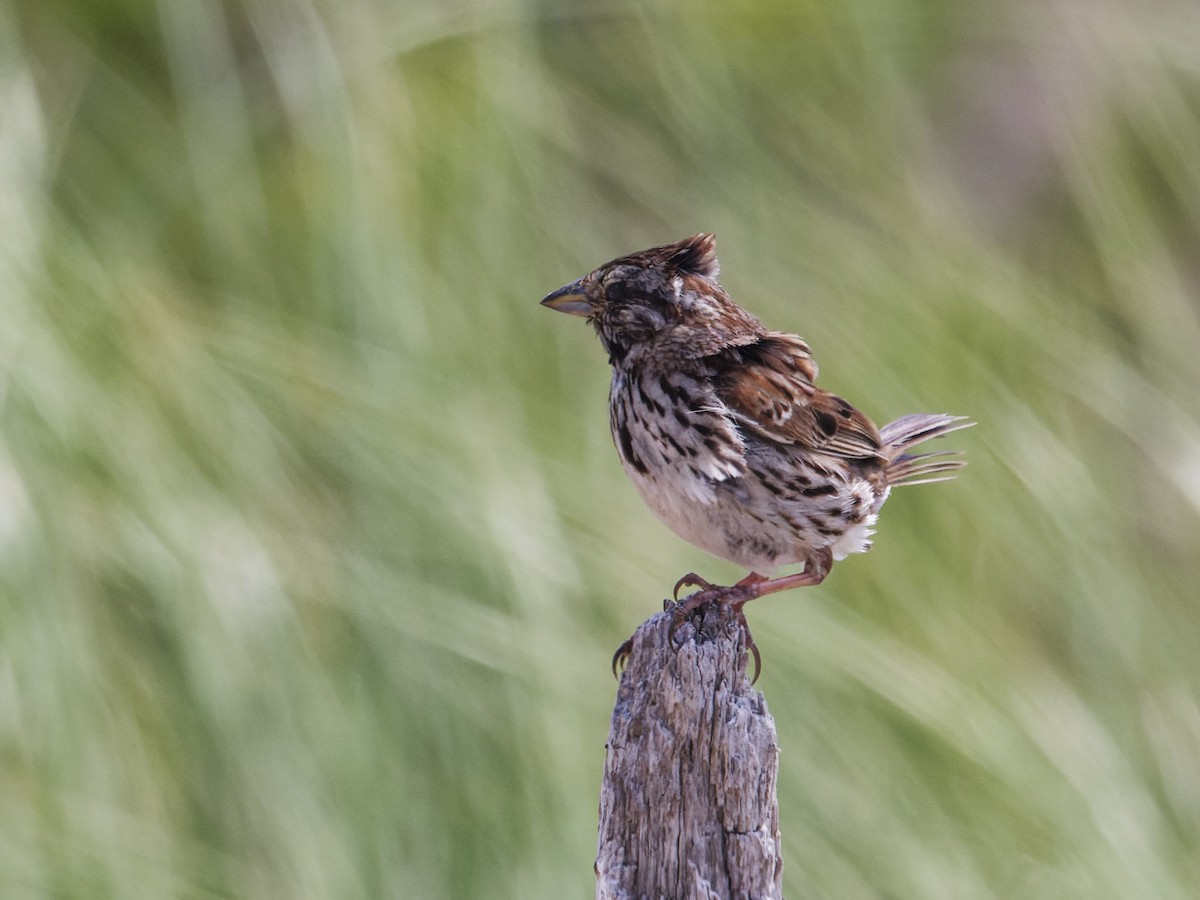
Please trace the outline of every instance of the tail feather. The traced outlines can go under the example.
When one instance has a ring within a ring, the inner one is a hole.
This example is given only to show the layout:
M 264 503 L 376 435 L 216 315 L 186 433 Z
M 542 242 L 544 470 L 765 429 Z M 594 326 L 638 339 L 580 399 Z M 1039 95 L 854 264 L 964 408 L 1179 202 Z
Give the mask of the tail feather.
M 908 448 L 976 424 L 965 417 L 942 414 L 915 414 L 900 418 L 884 426 L 881 431 L 887 463 L 885 470 L 888 484 L 893 486 L 929 483 L 951 480 L 956 472 L 967 464 L 961 457 L 961 451 L 948 450 L 919 453 L 907 453 Z

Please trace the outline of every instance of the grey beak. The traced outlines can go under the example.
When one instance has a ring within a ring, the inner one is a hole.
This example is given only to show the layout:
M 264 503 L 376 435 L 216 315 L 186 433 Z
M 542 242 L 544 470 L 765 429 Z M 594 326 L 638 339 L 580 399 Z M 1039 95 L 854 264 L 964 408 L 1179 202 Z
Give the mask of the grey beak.
M 585 294 L 580 280 L 567 285 L 553 292 L 541 300 L 541 304 L 555 310 L 576 316 L 589 316 L 593 311 L 593 306 Z

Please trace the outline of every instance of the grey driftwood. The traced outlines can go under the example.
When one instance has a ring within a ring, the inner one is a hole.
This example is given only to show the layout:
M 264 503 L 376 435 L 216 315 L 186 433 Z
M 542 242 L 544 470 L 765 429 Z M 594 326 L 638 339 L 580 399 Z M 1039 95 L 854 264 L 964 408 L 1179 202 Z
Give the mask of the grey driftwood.
M 778 753 L 775 727 L 763 698 L 747 681 L 743 640 L 736 624 L 709 608 L 676 629 L 673 646 L 668 637 L 670 614 L 657 614 L 638 628 L 618 690 L 608 743 L 601 795 L 596 881 L 597 900 L 781 898 L 782 863 L 776 788 Z

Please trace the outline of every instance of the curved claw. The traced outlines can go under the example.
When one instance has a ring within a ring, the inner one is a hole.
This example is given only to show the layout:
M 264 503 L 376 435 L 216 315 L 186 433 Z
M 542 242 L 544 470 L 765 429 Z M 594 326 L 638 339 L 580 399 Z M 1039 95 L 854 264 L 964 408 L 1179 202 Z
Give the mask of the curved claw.
M 714 587 L 711 583 L 691 571 L 680 578 L 676 583 L 673 590 L 673 598 L 678 602 L 680 589 L 686 586 L 693 586 L 705 591 Z
M 612 658 L 612 671 L 614 676 L 618 681 L 620 678 L 620 674 L 624 669 L 630 655 L 632 648 L 632 637 L 622 643 L 617 649 Z
M 762 671 L 761 657 L 756 644 L 748 636 L 749 642 L 747 649 L 752 656 L 755 664 L 754 676 L 750 682 L 751 685 L 755 684 Z
M 752 686 L 761 674 L 762 668 L 761 656 L 748 625 L 743 609 L 744 603 L 734 603 L 733 608 L 737 622 L 745 638 L 747 653 L 752 656 L 755 664 L 754 675 L 750 682 Z

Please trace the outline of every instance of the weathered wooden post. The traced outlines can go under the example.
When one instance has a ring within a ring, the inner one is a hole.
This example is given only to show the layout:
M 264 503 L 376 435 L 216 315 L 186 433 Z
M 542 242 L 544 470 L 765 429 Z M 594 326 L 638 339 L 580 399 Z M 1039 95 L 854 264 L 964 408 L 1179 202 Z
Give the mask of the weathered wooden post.
M 679 626 L 669 641 L 670 613 L 656 615 L 638 628 L 618 690 L 608 742 L 601 796 L 596 879 L 597 900 L 781 898 L 782 864 L 776 786 L 778 755 L 775 727 L 762 696 L 750 686 L 745 671 L 744 639 L 734 620 L 710 606 Z

